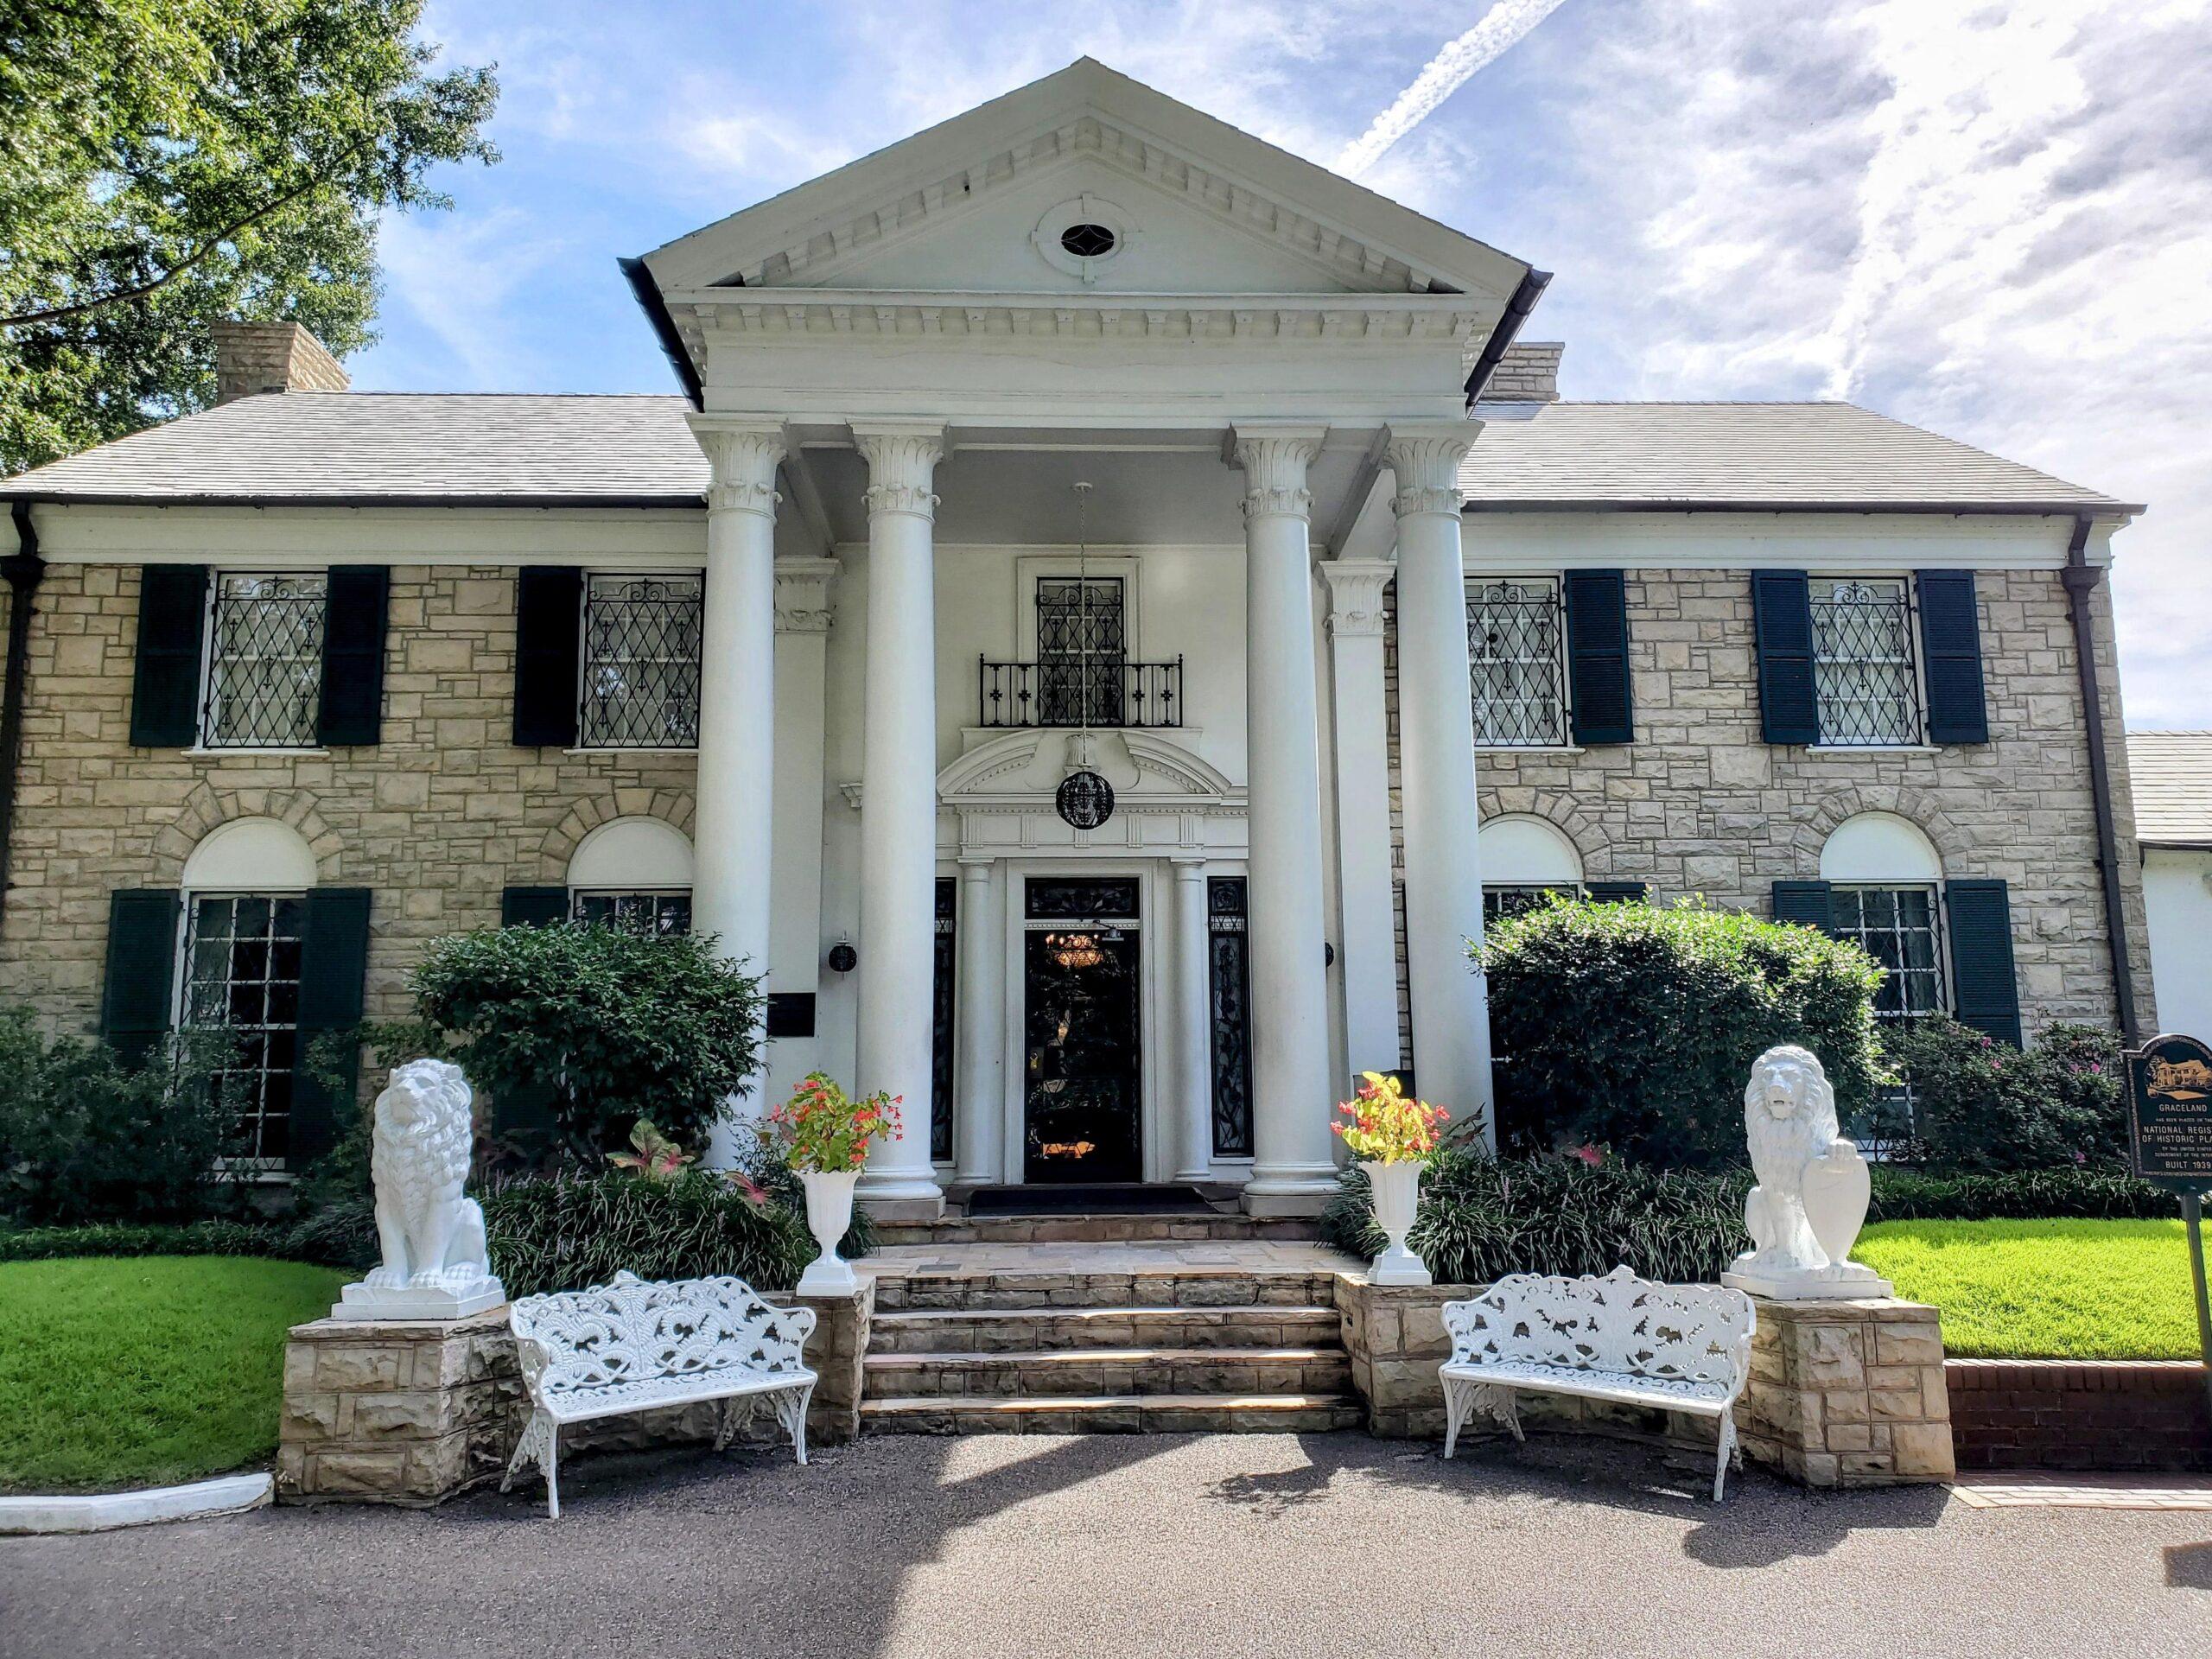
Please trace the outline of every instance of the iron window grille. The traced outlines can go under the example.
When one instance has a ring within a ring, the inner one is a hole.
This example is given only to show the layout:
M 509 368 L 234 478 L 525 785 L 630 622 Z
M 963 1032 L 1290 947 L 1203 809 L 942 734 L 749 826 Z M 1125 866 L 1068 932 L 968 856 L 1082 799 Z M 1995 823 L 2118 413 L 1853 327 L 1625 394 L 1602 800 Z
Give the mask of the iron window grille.
M 620 891 L 577 891 L 571 895 L 570 916 L 575 921 L 663 937 L 688 934 L 691 931 L 692 905 L 689 891 L 665 890 Z
M 1836 747 L 1891 747 L 1918 745 L 1924 734 L 1919 671 L 1914 645 L 1913 586 L 1908 578 L 1857 578 L 1814 581 L 1810 598 L 1818 729 L 1821 745 Z
M 289 1152 L 296 1063 L 298 1058 L 300 991 L 306 901 L 297 895 L 194 895 L 188 907 L 181 1024 L 188 1030 L 226 1033 L 232 1046 L 211 1084 L 219 1098 L 236 1104 L 238 1116 L 226 1170 L 237 1174 L 280 1170 Z
M 578 742 L 587 748 L 696 748 L 698 736 L 704 578 L 696 575 L 593 575 L 586 582 Z
M 1527 578 L 1471 584 L 1468 591 L 1467 616 L 1476 744 L 1482 747 L 1561 747 L 1568 744 L 1570 729 L 1562 588 L 1556 578 Z
M 1542 907 L 1554 893 L 1571 899 L 1579 895 L 1580 888 L 1572 886 L 1548 884 L 1502 884 L 1484 886 L 1483 892 L 1484 920 L 1486 927 Z
M 1251 1096 L 1249 966 L 1245 878 L 1211 876 L 1208 880 L 1209 1020 L 1211 1069 L 1212 1147 L 1216 1156 L 1247 1157 L 1254 1153 Z
M 934 1162 L 949 1162 L 953 1156 L 957 878 L 938 877 L 935 881 L 932 941 L 932 1042 L 930 1133 L 931 1157 Z
M 207 663 L 201 721 L 201 743 L 207 747 L 313 747 L 316 741 L 323 660 L 327 581 L 322 575 L 224 573 L 213 586 L 210 600 Z
M 1945 1008 L 1945 974 L 1937 890 L 1929 886 L 1887 887 L 1837 886 L 1830 893 L 1831 934 L 1861 945 L 1885 972 L 1875 995 L 1874 1011 L 1878 1021 L 1897 1030 Z M 1917 1105 L 1910 1086 L 1899 1083 L 1880 1090 L 1871 1109 L 1849 1130 L 1872 1158 L 1885 1157 L 1897 1141 L 1912 1134 Z

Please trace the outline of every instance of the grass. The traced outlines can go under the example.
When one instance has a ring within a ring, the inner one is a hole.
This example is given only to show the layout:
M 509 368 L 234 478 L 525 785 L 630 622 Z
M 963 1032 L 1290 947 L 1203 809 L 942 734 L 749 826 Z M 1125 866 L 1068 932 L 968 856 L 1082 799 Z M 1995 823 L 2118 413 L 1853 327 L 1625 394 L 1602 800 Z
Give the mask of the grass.
M 2179 1220 L 2074 1220 L 1886 1223 L 1867 1227 L 1853 1255 L 1894 1281 L 1899 1296 L 1940 1306 L 1947 1351 L 1955 1357 L 2100 1359 L 2188 1359 L 2198 1357 L 2198 1340 L 2184 1226 Z
M 240 1257 L 153 1256 L 0 1262 L 0 1491 L 114 1491 L 186 1480 L 268 1462 L 276 1442 L 284 1336 L 289 1326 L 325 1314 L 349 1273 L 303 1263 Z

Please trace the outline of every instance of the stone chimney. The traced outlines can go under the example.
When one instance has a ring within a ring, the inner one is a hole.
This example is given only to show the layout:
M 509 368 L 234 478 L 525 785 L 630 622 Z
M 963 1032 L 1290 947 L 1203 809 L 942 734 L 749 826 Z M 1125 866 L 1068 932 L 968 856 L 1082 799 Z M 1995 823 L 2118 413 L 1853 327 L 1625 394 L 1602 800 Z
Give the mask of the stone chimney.
M 212 332 L 218 383 L 218 404 L 259 393 L 299 391 L 345 391 L 350 385 L 348 376 L 321 341 L 296 322 L 252 322 L 228 320 L 214 322 Z
M 1557 375 L 1564 348 L 1563 341 L 1516 343 L 1508 347 L 1480 395 L 1481 402 L 1546 403 L 1559 401 Z

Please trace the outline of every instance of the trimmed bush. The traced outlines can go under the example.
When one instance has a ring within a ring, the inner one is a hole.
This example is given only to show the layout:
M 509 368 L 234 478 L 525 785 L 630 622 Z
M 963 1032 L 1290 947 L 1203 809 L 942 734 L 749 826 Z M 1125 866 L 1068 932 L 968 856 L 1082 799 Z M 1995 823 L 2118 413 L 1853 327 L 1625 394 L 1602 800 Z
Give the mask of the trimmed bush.
M 1916 1220 L 2166 1219 L 2178 1213 L 2174 1192 L 2118 1170 L 2069 1167 L 1949 1176 L 1879 1166 L 1873 1169 L 1873 1194 L 1868 1221 Z
M 1956 1173 L 2061 1168 L 2083 1164 L 2117 1171 L 2126 1165 L 2126 1073 L 2120 1038 L 2111 1032 L 2081 1025 L 2055 1025 L 2025 1053 L 1942 1015 L 1921 1019 L 1892 1036 L 1889 1046 L 1914 1098 L 1912 1135 L 1899 1150 L 1902 1156 L 1937 1173 Z
M 262 1219 L 206 1219 L 184 1224 L 118 1223 L 0 1230 L 0 1261 L 29 1261 L 83 1257 L 180 1256 L 196 1255 L 251 1256 L 300 1261 L 363 1270 L 378 1258 L 372 1228 L 365 1243 L 356 1233 L 318 1225 L 319 1217 L 304 1223 L 293 1224 Z
M 1666 907 L 1638 903 L 1556 902 L 1498 924 L 1478 955 L 1489 984 L 1501 1134 L 1508 1147 L 1533 1152 L 1592 1143 L 1636 1164 L 1724 1169 L 1745 1157 L 1742 1096 L 1751 1065 L 1765 1048 L 1789 1042 L 1808 1047 L 1823 1061 L 1844 1120 L 1858 1116 L 1884 1077 L 1872 1007 L 1883 972 L 1861 949 L 1812 930 L 1685 899 Z
M 518 1179 L 493 1184 L 482 1193 L 493 1268 L 512 1296 L 575 1289 L 606 1282 L 624 1269 L 652 1281 L 735 1274 L 762 1290 L 788 1291 L 817 1250 L 802 1212 L 770 1194 L 755 1199 L 737 1182 L 696 1169 L 657 1181 L 613 1172 Z M 865 1253 L 873 1238 L 865 1217 L 859 1216 L 842 1248 L 848 1255 Z

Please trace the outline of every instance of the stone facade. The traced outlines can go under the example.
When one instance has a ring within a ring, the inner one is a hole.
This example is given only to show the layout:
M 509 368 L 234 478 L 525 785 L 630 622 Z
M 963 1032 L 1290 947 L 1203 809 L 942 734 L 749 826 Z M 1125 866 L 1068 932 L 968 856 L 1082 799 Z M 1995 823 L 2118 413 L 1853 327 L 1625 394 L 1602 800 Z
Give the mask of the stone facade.
M 1750 1380 L 1735 1414 L 1745 1455 L 1811 1487 L 1853 1487 L 1948 1479 L 1955 1473 L 1951 1419 L 1938 1309 L 1892 1299 L 1819 1302 L 1780 1302 L 1755 1298 L 1757 1318 Z
M 297 323 L 219 321 L 212 326 L 219 404 L 245 396 L 296 391 L 344 391 L 350 386 L 349 376 L 318 339 Z
M 1776 880 L 1817 877 L 1821 842 L 1842 820 L 1863 810 L 1894 811 L 1917 824 L 1938 849 L 1946 876 L 1996 876 L 2008 881 L 2022 1020 L 2028 1037 L 2055 1020 L 2117 1024 L 2079 689 L 2067 597 L 2055 568 L 1977 572 L 1990 743 L 1920 752 L 1819 752 L 1765 744 L 1761 732 L 1748 569 L 1629 569 L 1625 581 L 1637 741 L 1573 752 L 1481 751 L 1479 761 L 1483 816 L 1530 814 L 1551 822 L 1578 848 L 1587 880 L 1644 881 L 1662 903 L 1688 893 L 1766 914 Z M 2142 1029 L 2156 1029 L 2139 860 L 2133 834 L 2108 584 L 2100 584 L 2092 602 L 2135 990 Z M 1388 639 L 1394 867 L 1402 879 L 1394 597 Z M 1405 1001 L 1403 888 L 1399 918 L 1402 1057 L 1410 1061 L 1410 1014 Z

